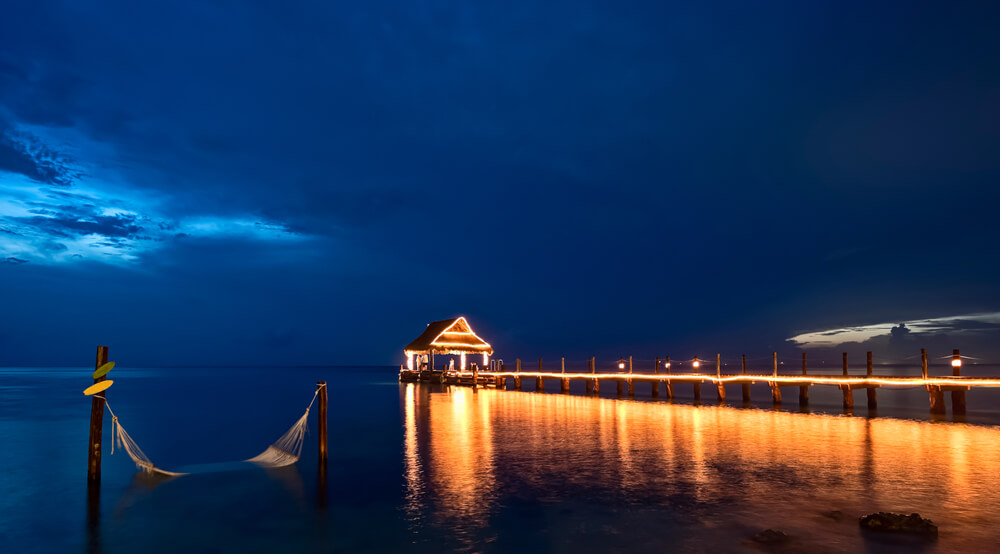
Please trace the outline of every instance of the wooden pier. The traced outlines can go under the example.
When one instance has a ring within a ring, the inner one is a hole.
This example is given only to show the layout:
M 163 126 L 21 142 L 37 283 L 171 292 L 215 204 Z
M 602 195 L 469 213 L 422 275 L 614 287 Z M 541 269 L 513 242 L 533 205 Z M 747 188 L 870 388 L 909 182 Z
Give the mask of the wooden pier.
M 843 393 L 843 407 L 846 413 L 854 412 L 854 390 L 865 389 L 869 415 L 878 412 L 878 388 L 923 386 L 928 394 L 931 415 L 945 413 L 944 392 L 952 392 L 952 411 L 954 415 L 966 415 L 965 392 L 975 387 L 1000 387 L 1000 377 L 970 377 L 961 375 L 961 357 L 958 350 L 954 350 L 951 358 L 952 376 L 929 376 L 927 350 L 921 350 L 921 374 L 910 376 L 878 376 L 874 374 L 873 353 L 867 352 L 865 375 L 849 374 L 847 352 L 842 355 L 842 374 L 818 374 L 809 372 L 807 357 L 803 352 L 801 374 L 780 373 L 777 353 L 771 354 L 771 373 L 748 373 L 746 355 L 741 357 L 741 372 L 732 374 L 722 372 L 721 355 L 716 354 L 713 373 L 699 373 L 702 361 L 696 356 L 689 363 L 696 371 L 692 373 L 676 373 L 672 371 L 670 357 L 657 358 L 651 373 L 635 371 L 632 357 L 622 357 L 613 364 L 617 371 L 599 372 L 595 358 L 589 358 L 586 372 L 566 371 L 565 357 L 561 359 L 559 371 L 545 371 L 542 358 L 538 360 L 538 371 L 522 371 L 520 358 L 516 360 L 515 371 L 508 371 L 503 362 L 497 362 L 495 371 L 483 371 L 474 363 L 465 371 L 400 371 L 400 380 L 405 382 L 428 381 L 459 385 L 521 390 L 521 379 L 535 378 L 535 391 L 544 391 L 545 379 L 559 380 L 561 393 L 569 393 L 571 381 L 583 381 L 585 394 L 599 394 L 601 381 L 615 381 L 618 396 L 634 397 L 636 381 L 651 382 L 651 397 L 658 398 L 662 389 L 667 399 L 674 398 L 676 385 L 692 384 L 694 401 L 701 402 L 701 385 L 707 383 L 715 386 L 717 402 L 726 402 L 726 385 L 741 385 L 743 403 L 751 402 L 750 384 L 765 383 L 770 387 L 772 404 L 779 405 L 783 403 L 782 388 L 793 387 L 797 389 L 799 406 L 808 406 L 810 386 L 838 387 Z

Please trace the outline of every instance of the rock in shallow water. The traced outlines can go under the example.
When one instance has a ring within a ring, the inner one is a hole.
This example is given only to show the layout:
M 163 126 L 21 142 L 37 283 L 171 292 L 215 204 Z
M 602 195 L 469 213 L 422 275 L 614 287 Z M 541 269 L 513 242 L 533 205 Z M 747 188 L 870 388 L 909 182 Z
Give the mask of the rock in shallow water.
M 885 512 L 879 512 L 859 517 L 859 524 L 864 529 L 882 532 L 905 533 L 924 536 L 928 538 L 937 538 L 938 528 L 931 520 L 923 518 L 915 512 L 909 515 Z
M 788 541 L 791 538 L 783 532 L 770 529 L 766 529 L 755 534 L 752 540 L 757 543 L 770 545 L 777 544 L 782 544 Z

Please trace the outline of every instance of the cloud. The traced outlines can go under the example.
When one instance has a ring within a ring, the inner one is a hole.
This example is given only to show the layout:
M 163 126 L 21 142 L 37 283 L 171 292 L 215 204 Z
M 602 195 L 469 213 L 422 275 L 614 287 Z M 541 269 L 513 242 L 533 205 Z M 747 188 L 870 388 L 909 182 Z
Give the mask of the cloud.
M 73 161 L 68 156 L 46 146 L 35 136 L 19 131 L 2 117 L 0 117 L 0 170 L 19 174 L 39 182 L 52 185 L 69 186 L 78 175 L 73 166 Z
M 849 327 L 803 333 L 787 339 L 796 345 L 805 348 L 829 347 L 852 343 L 859 343 L 880 338 L 888 338 L 891 344 L 901 344 L 919 336 L 941 335 L 963 335 L 987 333 L 1000 333 L 1000 312 L 993 312 L 911 320 L 897 324 L 883 323 Z

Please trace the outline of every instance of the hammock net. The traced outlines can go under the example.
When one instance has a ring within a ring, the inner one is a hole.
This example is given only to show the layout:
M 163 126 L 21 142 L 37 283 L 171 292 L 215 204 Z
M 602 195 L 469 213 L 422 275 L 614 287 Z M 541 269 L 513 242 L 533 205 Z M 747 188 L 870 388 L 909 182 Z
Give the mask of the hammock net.
M 318 393 L 318 388 L 312 400 L 301 417 L 276 441 L 258 455 L 243 461 L 252 463 L 265 468 L 275 468 L 287 466 L 295 463 L 299 460 L 307 428 L 308 415 Z M 173 472 L 157 467 L 140 448 L 136 442 L 125 430 L 105 398 L 105 405 L 112 417 L 112 455 L 116 445 L 127 453 L 140 470 L 170 476 L 179 476 L 188 474 L 181 472 Z

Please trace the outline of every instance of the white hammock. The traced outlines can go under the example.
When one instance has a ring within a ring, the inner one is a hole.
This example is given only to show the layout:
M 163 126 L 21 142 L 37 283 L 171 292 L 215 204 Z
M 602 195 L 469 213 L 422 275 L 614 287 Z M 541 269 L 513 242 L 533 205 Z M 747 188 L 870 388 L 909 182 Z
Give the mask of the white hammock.
M 302 416 L 275 442 L 259 455 L 243 461 L 253 463 L 266 468 L 274 468 L 287 466 L 295 463 L 299 460 L 307 427 L 308 415 L 318 393 L 318 388 L 312 400 Z M 140 470 L 170 476 L 179 476 L 188 474 L 181 472 L 172 472 L 156 467 L 153 463 L 143 452 L 135 441 L 125 430 L 105 399 L 105 405 L 112 417 L 112 455 L 116 442 L 118 447 L 125 450 Z

